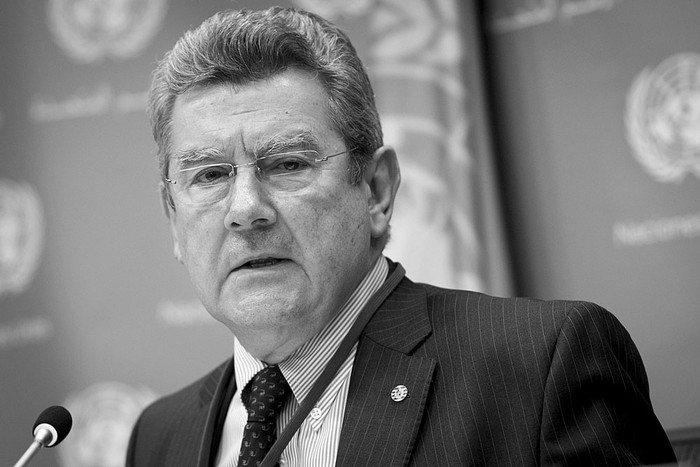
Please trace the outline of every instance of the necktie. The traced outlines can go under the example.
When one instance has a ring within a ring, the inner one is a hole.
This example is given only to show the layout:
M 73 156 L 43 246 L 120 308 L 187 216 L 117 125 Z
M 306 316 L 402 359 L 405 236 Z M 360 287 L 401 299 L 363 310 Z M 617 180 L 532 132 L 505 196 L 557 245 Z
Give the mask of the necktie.
M 244 389 L 242 399 L 248 412 L 248 420 L 245 426 L 238 463 L 238 467 L 258 467 L 276 439 L 276 422 L 279 412 L 292 391 L 277 365 L 272 365 L 265 368 L 256 374 Z

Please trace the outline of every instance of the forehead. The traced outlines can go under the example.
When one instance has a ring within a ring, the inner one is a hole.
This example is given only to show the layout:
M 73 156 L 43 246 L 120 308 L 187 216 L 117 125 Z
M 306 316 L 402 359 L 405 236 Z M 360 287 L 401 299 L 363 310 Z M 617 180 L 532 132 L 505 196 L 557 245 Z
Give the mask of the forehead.
M 224 84 L 197 87 L 178 97 L 175 102 L 171 127 L 171 137 L 173 153 L 212 147 L 228 152 L 254 152 L 257 148 L 269 145 L 271 141 L 278 141 L 301 134 L 311 135 L 313 140 L 318 142 L 320 150 L 338 146 L 341 137 L 333 130 L 329 117 L 328 95 L 318 80 L 309 73 L 300 70 L 290 69 L 262 81 L 258 81 L 239 86 Z

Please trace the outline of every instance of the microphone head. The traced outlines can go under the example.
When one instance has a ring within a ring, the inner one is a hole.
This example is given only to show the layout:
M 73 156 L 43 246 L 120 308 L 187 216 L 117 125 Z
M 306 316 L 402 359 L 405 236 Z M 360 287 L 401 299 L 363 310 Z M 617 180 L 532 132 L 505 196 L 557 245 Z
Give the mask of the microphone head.
M 48 430 L 51 434 L 51 439 L 47 440 L 45 446 L 50 447 L 58 444 L 67 436 L 71 429 L 72 425 L 72 416 L 68 410 L 61 406 L 51 406 L 42 411 L 35 422 L 33 428 L 34 437 L 42 429 Z

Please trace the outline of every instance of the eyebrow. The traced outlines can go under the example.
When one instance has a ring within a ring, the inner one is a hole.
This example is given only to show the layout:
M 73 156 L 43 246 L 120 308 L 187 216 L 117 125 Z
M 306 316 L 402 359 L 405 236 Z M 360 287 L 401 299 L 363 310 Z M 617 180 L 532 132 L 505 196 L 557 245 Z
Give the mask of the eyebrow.
M 314 150 L 318 151 L 320 144 L 318 139 L 309 129 L 291 134 L 276 134 L 264 141 L 258 142 L 255 146 L 254 153 L 256 158 L 263 157 L 272 154 L 301 149 L 306 150 Z
M 263 141 L 259 141 L 255 145 L 253 153 L 255 158 L 301 149 L 306 150 L 319 150 L 320 144 L 318 139 L 310 130 L 304 130 L 291 134 L 279 133 Z M 181 150 L 176 152 L 172 155 L 172 160 L 178 163 L 179 169 L 193 167 L 204 163 L 215 161 L 224 161 L 231 162 L 225 151 L 218 147 L 212 146 L 210 147 L 190 148 Z
M 178 151 L 172 156 L 173 160 L 179 163 L 180 168 L 191 167 L 199 164 L 204 161 L 219 160 L 225 159 L 224 153 L 220 148 L 214 147 L 205 147 L 203 148 L 191 148 Z

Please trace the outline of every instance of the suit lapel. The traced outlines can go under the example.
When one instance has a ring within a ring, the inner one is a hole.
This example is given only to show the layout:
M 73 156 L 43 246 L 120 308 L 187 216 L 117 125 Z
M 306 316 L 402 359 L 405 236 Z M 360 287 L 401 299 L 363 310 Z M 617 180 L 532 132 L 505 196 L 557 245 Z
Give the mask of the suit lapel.
M 436 363 L 433 359 L 411 356 L 411 352 L 425 340 L 431 331 L 427 313 L 425 292 L 405 278 L 380 308 L 365 329 L 360 341 L 354 365 L 336 465 L 367 465 L 400 466 L 408 463 L 423 415 L 427 396 L 431 386 Z M 391 399 L 392 389 L 404 385 L 408 391 L 408 396 L 398 401 Z
M 219 371 L 212 373 L 200 390 L 200 397 L 202 409 L 207 409 L 203 433 L 193 436 L 190 442 L 199 444 L 196 448 L 198 453 L 197 467 L 208 467 L 213 463 L 212 455 L 218 453 L 221 433 L 230 402 L 236 389 L 233 357 L 228 362 L 221 366 Z

